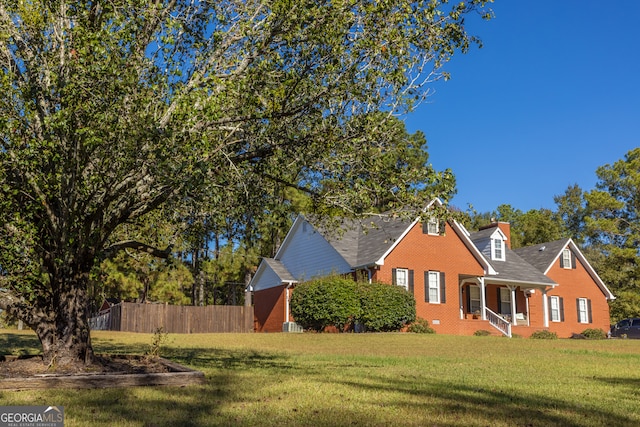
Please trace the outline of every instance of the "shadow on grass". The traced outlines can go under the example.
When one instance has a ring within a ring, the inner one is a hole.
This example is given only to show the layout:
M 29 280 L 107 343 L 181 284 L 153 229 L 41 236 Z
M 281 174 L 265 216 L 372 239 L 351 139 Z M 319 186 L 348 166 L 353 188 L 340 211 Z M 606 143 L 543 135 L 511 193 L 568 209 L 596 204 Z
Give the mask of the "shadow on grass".
M 32 334 L 1 333 L 0 336 L 0 355 L 7 355 L 11 354 L 16 355 L 34 355 L 41 354 L 41 345 L 39 340 L 36 335 Z
M 467 386 L 457 383 L 435 380 L 417 384 L 411 380 L 368 377 L 367 382 L 353 381 L 338 382 L 356 390 L 369 389 L 374 392 L 393 391 L 408 396 L 406 401 L 385 402 L 393 406 L 406 406 L 408 401 L 414 402 L 418 400 L 419 404 L 409 404 L 417 411 L 426 414 L 446 414 L 448 418 L 452 414 L 459 414 L 463 423 L 468 425 L 468 420 L 473 419 L 480 425 L 488 425 L 495 424 L 532 427 L 553 426 L 580 427 L 587 425 L 618 426 L 637 426 L 639 418 L 583 405 L 579 402 L 572 402 L 537 394 L 517 393 L 501 390 Z M 426 419 L 424 422 L 435 423 L 440 426 L 447 425 L 459 425 L 455 422 L 449 424 Z M 638 380 L 632 380 L 625 384 L 631 387 L 639 387 Z

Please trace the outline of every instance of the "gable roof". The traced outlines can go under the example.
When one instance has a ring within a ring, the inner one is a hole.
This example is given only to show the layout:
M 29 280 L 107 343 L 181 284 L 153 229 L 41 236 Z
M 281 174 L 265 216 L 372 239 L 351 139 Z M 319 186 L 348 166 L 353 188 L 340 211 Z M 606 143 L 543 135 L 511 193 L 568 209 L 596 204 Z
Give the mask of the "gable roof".
M 562 251 L 567 245 L 571 239 L 566 238 L 558 240 L 521 248 L 515 249 L 515 252 L 543 273 L 546 273 L 555 260 L 560 256 Z
M 576 257 L 581 263 L 608 300 L 613 300 L 615 297 L 602 280 L 575 243 L 571 238 L 566 238 L 554 241 L 517 249 L 516 252 L 523 258 L 533 265 L 540 271 L 546 274 L 562 255 L 563 249 L 568 248 L 574 253 Z
M 399 242 L 417 221 L 410 221 L 397 218 L 380 216 L 372 216 L 362 220 L 344 220 L 344 233 L 340 234 L 329 230 L 316 227 L 323 236 L 349 264 L 353 268 L 373 265 L 379 262 L 392 247 Z
M 518 255 L 517 253 L 505 246 L 504 248 L 505 256 L 505 260 L 494 260 L 488 259 L 487 262 L 495 269 L 495 274 L 486 275 L 486 279 L 491 281 L 508 283 L 527 284 L 534 286 L 549 286 L 554 287 L 558 285 L 538 269 Z M 470 235 L 471 241 L 475 243 L 485 240 L 495 233 L 499 229 L 496 227 L 481 230 Z

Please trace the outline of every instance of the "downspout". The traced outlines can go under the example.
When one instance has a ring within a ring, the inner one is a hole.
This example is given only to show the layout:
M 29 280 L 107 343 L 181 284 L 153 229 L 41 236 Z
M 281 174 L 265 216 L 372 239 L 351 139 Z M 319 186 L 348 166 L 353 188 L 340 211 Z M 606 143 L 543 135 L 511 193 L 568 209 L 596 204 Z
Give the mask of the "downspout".
M 363 268 L 367 271 L 368 277 L 368 283 L 371 284 L 372 282 L 372 272 L 370 267 L 367 267 Z
M 286 288 L 285 303 L 285 317 L 284 322 L 289 322 L 290 316 L 290 290 L 293 286 L 293 282 L 289 282 L 289 283 Z

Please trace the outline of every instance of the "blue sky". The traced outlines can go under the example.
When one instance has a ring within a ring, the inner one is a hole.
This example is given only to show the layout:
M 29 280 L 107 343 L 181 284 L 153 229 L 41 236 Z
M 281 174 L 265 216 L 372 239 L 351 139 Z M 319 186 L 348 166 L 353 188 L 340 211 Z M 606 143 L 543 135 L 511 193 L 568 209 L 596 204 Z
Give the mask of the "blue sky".
M 458 192 L 450 204 L 466 210 L 470 203 L 477 212 L 493 211 L 501 204 L 508 204 L 523 211 L 544 208 L 555 209 L 554 196 L 563 194 L 568 186 L 577 184 L 584 190 L 594 189 L 597 179 L 595 172 L 598 167 L 622 159 L 628 151 L 640 145 L 640 1 L 632 0 L 597 1 L 591 0 L 497 0 L 491 7 L 496 15 L 492 21 L 467 20 L 467 29 L 482 39 L 485 47 L 472 49 L 468 54 L 455 56 L 445 68 L 452 76 L 451 80 L 434 84 L 435 93 L 406 118 L 408 132 L 423 131 L 426 135 L 431 164 L 438 170 L 450 168 L 456 176 Z

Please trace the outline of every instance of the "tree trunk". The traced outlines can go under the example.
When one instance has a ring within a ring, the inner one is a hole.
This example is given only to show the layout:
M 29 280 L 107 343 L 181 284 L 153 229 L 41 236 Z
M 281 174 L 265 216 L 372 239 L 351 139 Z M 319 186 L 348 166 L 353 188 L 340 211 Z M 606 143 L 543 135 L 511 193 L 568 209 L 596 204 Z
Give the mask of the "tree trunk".
M 88 319 L 88 298 L 86 293 L 88 278 L 88 273 L 77 273 L 69 277 L 62 277 L 58 280 L 52 279 L 52 300 L 46 302 L 46 307 L 39 307 L 42 312 L 41 320 L 32 326 L 41 342 L 43 351 L 43 360 L 45 364 L 53 366 L 88 364 L 93 361 L 93 353 L 90 336 L 90 329 Z

